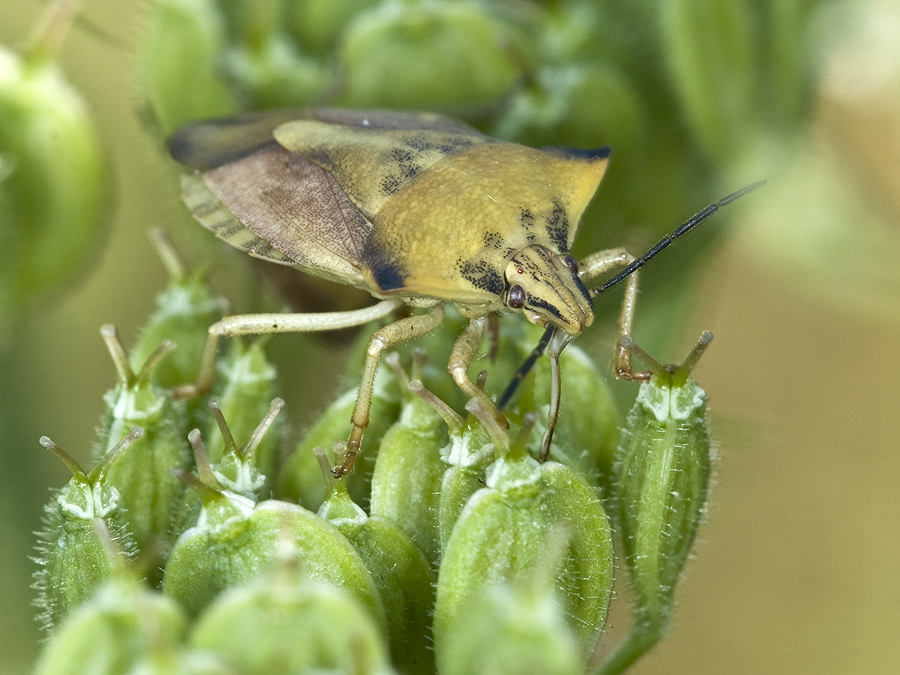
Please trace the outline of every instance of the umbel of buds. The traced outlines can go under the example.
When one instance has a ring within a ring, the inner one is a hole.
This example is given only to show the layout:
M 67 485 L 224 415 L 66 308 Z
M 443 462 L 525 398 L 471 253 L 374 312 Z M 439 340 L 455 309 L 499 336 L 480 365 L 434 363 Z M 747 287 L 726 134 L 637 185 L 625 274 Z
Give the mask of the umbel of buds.
M 569 398 L 550 460 L 541 462 L 533 428 L 541 419 L 546 373 L 524 375 L 507 414 L 513 431 L 508 433 L 474 400 L 465 405 L 466 418 L 432 391 L 455 394 L 445 371 L 430 368 L 423 352 L 405 348 L 388 358 L 376 391 L 373 425 L 381 442 L 365 448 L 373 457 L 357 465 L 358 476 L 336 478 L 330 470 L 346 449 L 338 442 L 331 458 L 314 444 L 345 435 L 349 397 L 341 396 L 297 445 L 295 455 L 281 462 L 283 401 L 273 397 L 278 375 L 265 354 L 266 341 L 235 341 L 215 357 L 219 375 L 211 395 L 174 382 L 197 371 L 190 359 L 170 359 L 177 349 L 169 334 L 201 359 L 207 317 L 222 305 L 200 276 L 188 274 L 164 243 L 172 280 L 130 360 L 111 325 L 102 329 L 120 381 L 108 395 L 96 467 L 88 474 L 48 439 L 41 441 L 68 464 L 74 477 L 49 505 L 40 547 L 39 602 L 50 635 L 38 673 L 89 673 L 89 663 L 120 664 L 127 672 L 256 673 L 325 671 L 351 674 L 464 675 L 486 672 L 582 675 L 603 657 L 601 638 L 613 588 L 614 552 L 609 512 L 623 543 L 619 555 L 630 576 L 635 611 L 632 634 L 601 666 L 603 673 L 618 673 L 663 635 L 672 613 L 674 590 L 702 513 L 710 467 L 704 393 L 692 382 L 689 371 L 710 339 L 707 334 L 681 366 L 664 368 L 630 342 L 624 345 L 651 367 L 610 461 L 614 408 L 581 412 L 585 406 L 613 406 L 611 397 L 580 392 Z M 501 381 L 534 346 L 528 330 L 500 334 L 498 366 Z M 601 380 L 593 364 L 575 348 L 563 365 L 586 390 Z M 437 333 L 425 342 L 438 356 L 452 348 L 462 319 Z M 493 393 L 483 372 L 474 380 L 483 391 Z M 595 437 L 583 419 L 597 420 Z M 305 472 L 316 467 L 318 486 Z

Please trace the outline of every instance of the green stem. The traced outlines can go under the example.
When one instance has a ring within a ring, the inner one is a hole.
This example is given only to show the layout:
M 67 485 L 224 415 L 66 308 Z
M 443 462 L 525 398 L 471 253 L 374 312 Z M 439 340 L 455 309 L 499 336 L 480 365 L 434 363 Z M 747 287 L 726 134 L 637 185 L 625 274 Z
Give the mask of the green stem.
M 604 660 L 602 664 L 593 671 L 591 675 L 616 675 L 623 672 L 627 669 L 654 646 L 665 634 L 668 623 L 668 617 L 660 614 L 652 618 L 636 618 L 629 634 L 618 646 L 614 652 Z

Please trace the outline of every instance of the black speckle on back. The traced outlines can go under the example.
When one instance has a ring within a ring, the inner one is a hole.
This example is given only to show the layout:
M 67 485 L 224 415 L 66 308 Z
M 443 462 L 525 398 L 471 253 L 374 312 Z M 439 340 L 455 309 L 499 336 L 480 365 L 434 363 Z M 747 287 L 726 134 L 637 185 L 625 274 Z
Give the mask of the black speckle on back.
M 505 243 L 503 236 L 498 231 L 489 231 L 484 232 L 483 238 L 484 244 L 486 248 L 491 248 L 497 250 L 499 250 L 504 247 Z
M 398 146 L 394 146 L 388 153 L 388 158 L 392 161 L 401 164 L 408 164 L 414 161 L 414 154 L 408 147 Z
M 506 284 L 503 276 L 486 261 L 477 259 L 466 261 L 460 260 L 458 264 L 461 275 L 475 287 L 493 294 L 500 297 L 506 290 Z
M 563 206 L 557 201 L 553 201 L 553 210 L 545 219 L 548 239 L 555 245 L 557 251 L 561 253 L 568 253 L 568 244 L 569 224 L 567 214 Z
M 406 135 L 393 146 L 383 152 L 378 163 L 391 169 L 384 175 L 380 185 L 383 195 L 388 197 L 396 193 L 405 184 L 443 157 L 456 154 L 484 141 L 481 137 L 476 136 L 470 137 L 453 135 L 453 142 L 446 140 L 446 134 L 423 133 L 419 134 Z
M 382 181 L 381 188 L 384 195 L 392 195 L 405 183 L 403 178 L 394 173 L 391 173 L 386 175 Z

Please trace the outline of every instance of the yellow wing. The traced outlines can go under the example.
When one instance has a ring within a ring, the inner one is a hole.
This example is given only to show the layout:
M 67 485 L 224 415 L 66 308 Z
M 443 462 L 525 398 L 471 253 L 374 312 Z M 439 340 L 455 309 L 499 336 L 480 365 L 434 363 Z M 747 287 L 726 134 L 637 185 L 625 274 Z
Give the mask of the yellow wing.
M 411 129 L 388 129 L 373 127 L 330 124 L 312 120 L 296 120 L 282 124 L 272 133 L 280 145 L 319 165 L 333 175 L 343 190 L 371 221 L 386 202 L 412 179 L 446 157 L 460 153 L 474 146 L 492 141 L 478 133 L 415 128 Z

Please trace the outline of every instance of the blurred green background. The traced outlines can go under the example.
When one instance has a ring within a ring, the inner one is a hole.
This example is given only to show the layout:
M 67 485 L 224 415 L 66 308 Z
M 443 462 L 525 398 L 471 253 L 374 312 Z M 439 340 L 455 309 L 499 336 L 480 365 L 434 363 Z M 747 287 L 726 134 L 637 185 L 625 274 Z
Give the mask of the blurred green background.
M 896 439 L 896 406 L 900 393 L 900 31 L 900 5 L 890 0 L 862 0 L 824 5 L 815 17 L 818 45 L 812 70 L 814 103 L 789 139 L 759 132 L 752 151 L 700 193 L 707 200 L 760 177 L 770 180 L 764 191 L 746 200 L 717 249 L 689 270 L 698 288 L 690 313 L 671 329 L 669 360 L 679 359 L 704 328 L 712 330 L 716 339 L 694 374 L 711 397 L 713 427 L 720 453 L 707 523 L 678 594 L 679 607 L 672 635 L 634 669 L 634 673 L 896 673 L 900 655 L 896 634 L 900 626 L 900 444 Z M 28 672 L 38 647 L 38 625 L 32 620 L 31 549 L 48 488 L 62 486 L 68 470 L 36 442 L 45 434 L 87 465 L 105 392 L 116 376 L 98 331 L 102 323 L 116 323 L 128 345 L 150 312 L 166 277 L 145 233 L 152 226 L 168 226 L 196 265 L 194 240 L 206 236 L 198 226 L 184 233 L 186 219 L 157 140 L 146 133 L 135 114 L 142 104 L 134 74 L 134 47 L 143 29 L 143 2 L 88 0 L 83 13 L 116 41 L 74 28 L 58 56 L 62 69 L 90 103 L 109 157 L 115 200 L 104 242 L 73 284 L 32 308 L 0 360 L 0 607 L 0 673 Z M 302 398 L 305 386 L 340 370 L 342 353 L 315 340 L 286 337 L 272 342 L 283 363 L 302 348 L 305 362 L 324 370 L 288 373 L 297 386 L 285 395 L 295 412 L 309 406 Z M 15 47 L 31 32 L 44 3 L 26 0 L 5 0 L 0 6 L 0 43 Z M 241 291 L 220 271 L 213 282 L 240 307 Z M 613 635 L 627 627 L 627 613 L 619 601 L 608 626 Z M 600 246 L 620 245 L 613 222 L 599 232 Z M 681 194 L 668 222 L 652 224 L 665 229 L 686 218 Z M 649 182 L 632 188 L 664 201 L 666 187 Z M 604 187 L 593 206 L 603 224 Z M 592 332 L 607 340 L 614 329 L 604 324 Z M 609 352 L 592 349 L 602 365 Z

